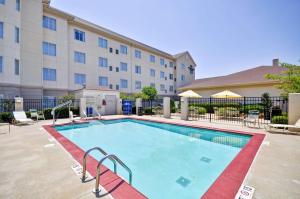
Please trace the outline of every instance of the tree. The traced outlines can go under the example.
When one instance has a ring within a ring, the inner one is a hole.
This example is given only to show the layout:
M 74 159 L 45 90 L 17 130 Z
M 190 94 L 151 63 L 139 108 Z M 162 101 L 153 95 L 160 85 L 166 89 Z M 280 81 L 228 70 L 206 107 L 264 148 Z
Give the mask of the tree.
M 281 63 L 280 66 L 287 69 L 280 74 L 266 74 L 265 77 L 267 79 L 275 80 L 279 81 L 279 85 L 278 83 L 277 88 L 281 89 L 283 92 L 282 91 L 282 96 L 288 97 L 288 93 L 300 93 L 300 66 L 292 64 L 285 63 Z
M 261 97 L 262 101 L 262 106 L 263 104 L 264 108 L 269 110 L 270 109 L 272 105 L 272 101 L 271 101 L 269 93 L 265 92 L 266 93 L 263 93 Z
M 150 100 L 154 100 L 157 96 L 157 92 L 156 88 L 150 86 L 148 87 L 143 87 L 142 91 L 142 95 L 143 94 Z

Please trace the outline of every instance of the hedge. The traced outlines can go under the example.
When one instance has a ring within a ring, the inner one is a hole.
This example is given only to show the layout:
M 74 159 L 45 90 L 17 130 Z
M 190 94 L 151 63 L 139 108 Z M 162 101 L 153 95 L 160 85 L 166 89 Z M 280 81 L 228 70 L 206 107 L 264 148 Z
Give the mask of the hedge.
M 286 116 L 275 116 L 273 117 L 272 118 L 272 123 L 277 124 L 288 124 L 288 117 Z

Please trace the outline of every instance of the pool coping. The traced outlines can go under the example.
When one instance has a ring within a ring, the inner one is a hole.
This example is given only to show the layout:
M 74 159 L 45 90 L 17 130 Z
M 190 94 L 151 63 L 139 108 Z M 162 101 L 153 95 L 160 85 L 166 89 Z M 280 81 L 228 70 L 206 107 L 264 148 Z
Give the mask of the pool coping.
M 226 129 L 210 127 L 192 124 L 185 124 L 178 122 L 144 118 L 134 117 L 123 117 L 121 118 L 113 118 L 109 119 L 103 118 L 101 120 L 109 120 L 132 119 L 148 121 L 189 127 L 213 130 L 224 132 L 248 135 L 252 136 L 249 141 L 223 171 L 205 193 L 200 197 L 203 199 L 213 199 L 217 198 L 228 199 L 233 199 L 238 191 L 254 159 L 265 136 L 265 134 Z M 140 192 L 106 167 L 102 166 L 101 168 L 103 172 L 101 179 L 100 185 L 116 199 L 143 199 L 148 198 Z M 58 141 L 73 157 L 77 161 L 82 165 L 82 158 L 85 152 L 79 147 L 71 141 L 55 130 L 52 125 L 43 125 L 44 129 Z M 88 154 L 87 162 L 88 160 L 87 170 L 93 177 L 97 175 L 95 169 L 97 167 L 98 161 Z M 70 122 L 57 125 L 55 126 L 62 126 L 71 124 L 75 124 Z M 76 124 L 88 123 L 88 119 L 81 122 Z M 95 118 L 90 120 L 99 120 Z

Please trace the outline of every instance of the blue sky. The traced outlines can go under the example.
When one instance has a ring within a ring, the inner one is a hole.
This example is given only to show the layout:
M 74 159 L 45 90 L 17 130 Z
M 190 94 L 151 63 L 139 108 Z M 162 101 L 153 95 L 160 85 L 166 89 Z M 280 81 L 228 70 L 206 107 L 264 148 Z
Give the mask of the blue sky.
M 187 50 L 191 53 L 198 66 L 196 70 L 196 78 L 200 78 L 223 75 L 261 65 L 270 65 L 273 58 L 278 58 L 282 61 L 299 64 L 300 56 L 300 0 L 147 0 L 105 0 L 51 0 L 51 5 L 82 18 L 169 53 L 174 54 Z

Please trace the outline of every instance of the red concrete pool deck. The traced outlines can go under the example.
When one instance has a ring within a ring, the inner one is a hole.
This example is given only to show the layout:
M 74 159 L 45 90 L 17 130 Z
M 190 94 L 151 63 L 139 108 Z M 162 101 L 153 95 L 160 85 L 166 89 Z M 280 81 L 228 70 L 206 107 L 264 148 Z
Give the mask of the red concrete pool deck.
M 158 122 L 198 128 L 202 128 L 234 133 L 252 135 L 250 140 L 226 168 L 207 191 L 201 198 L 208 199 L 222 198 L 223 199 L 230 199 L 234 198 L 240 187 L 250 167 L 261 144 L 265 136 L 265 134 L 256 133 L 218 128 L 211 128 L 199 125 L 186 124 L 179 122 L 171 121 L 173 120 L 167 121 L 163 119 L 153 119 L 137 117 L 121 117 L 123 118 L 127 118 Z M 100 185 L 104 187 L 115 199 L 137 199 L 148 198 L 141 193 L 118 176 L 105 167 L 103 166 L 102 170 L 106 170 L 101 177 Z M 50 125 L 45 125 L 44 127 L 53 137 L 57 139 L 64 148 L 81 164 L 84 151 L 59 133 Z M 87 169 L 92 176 L 96 176 L 95 169 L 98 163 L 95 159 L 89 156 L 88 159 Z M 121 119 L 119 118 L 110 118 L 113 119 Z

